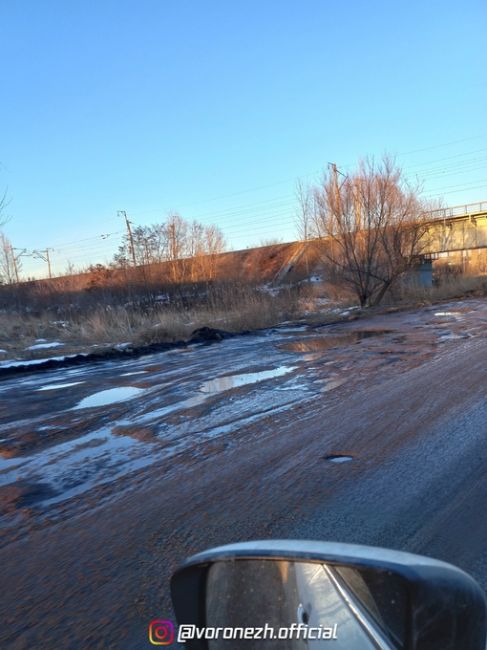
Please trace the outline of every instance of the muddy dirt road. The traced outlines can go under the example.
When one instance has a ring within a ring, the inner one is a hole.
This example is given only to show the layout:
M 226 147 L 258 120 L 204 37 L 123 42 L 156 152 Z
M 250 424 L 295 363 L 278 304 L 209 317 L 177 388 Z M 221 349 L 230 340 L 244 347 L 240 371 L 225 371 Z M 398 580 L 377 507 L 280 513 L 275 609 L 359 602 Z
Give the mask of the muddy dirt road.
M 473 299 L 407 313 L 393 313 L 330 327 L 288 326 L 207 346 L 199 345 L 134 360 L 29 374 L 0 382 L 0 621 L 1 648 L 148 648 L 147 625 L 154 618 L 172 618 L 167 577 L 185 556 L 208 546 L 253 538 L 287 537 L 325 539 L 381 545 L 428 554 L 455 563 L 473 573 L 487 589 L 487 535 L 485 462 L 487 458 L 487 375 L 487 301 Z M 327 456 L 346 455 L 352 459 L 338 464 Z

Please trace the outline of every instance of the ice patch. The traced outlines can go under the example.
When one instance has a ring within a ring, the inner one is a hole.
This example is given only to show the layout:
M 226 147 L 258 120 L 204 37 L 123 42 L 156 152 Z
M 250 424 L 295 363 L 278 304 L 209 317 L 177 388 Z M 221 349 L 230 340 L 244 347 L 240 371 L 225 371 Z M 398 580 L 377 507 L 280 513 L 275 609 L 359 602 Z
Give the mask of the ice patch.
M 67 383 L 59 384 L 50 384 L 37 389 L 37 392 L 47 391 L 66 388 L 85 383 L 86 382 L 80 381 L 76 382 Z
M 40 342 L 26 348 L 24 349 L 27 350 L 33 351 L 36 350 L 54 348 L 63 346 L 64 344 L 60 342 Z
M 339 464 L 351 461 L 353 460 L 353 457 L 348 455 L 330 454 L 332 455 L 325 456 L 325 458 L 324 459 L 330 462 L 334 463 Z
M 67 355 L 48 357 L 39 359 L 29 360 L 8 360 L 0 362 L 0 368 L 20 367 L 27 366 L 39 365 L 45 363 L 49 361 L 62 361 L 74 358 L 78 356 L 87 356 L 87 353 L 81 353 L 78 355 Z
M 129 386 L 125 386 L 104 390 L 96 393 L 85 398 L 74 407 L 74 409 L 89 408 L 104 406 L 123 401 L 133 399 L 146 392 L 145 389 Z
M 128 348 L 133 345 L 132 344 L 131 342 L 125 342 L 117 344 L 113 347 L 118 350 L 123 350 Z
M 207 394 L 213 394 L 233 389 L 245 385 L 260 382 L 265 380 L 282 376 L 294 371 L 297 367 L 286 366 L 282 366 L 271 370 L 233 375 L 225 376 L 204 382 L 200 387 L 200 392 Z

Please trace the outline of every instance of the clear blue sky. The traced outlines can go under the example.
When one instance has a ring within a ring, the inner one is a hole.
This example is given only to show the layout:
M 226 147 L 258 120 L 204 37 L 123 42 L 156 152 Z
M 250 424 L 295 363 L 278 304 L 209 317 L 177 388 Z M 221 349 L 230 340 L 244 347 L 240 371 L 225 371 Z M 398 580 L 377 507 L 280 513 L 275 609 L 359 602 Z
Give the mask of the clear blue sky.
M 442 197 L 449 204 L 487 199 L 487 49 L 487 5 L 484 0 L 422 1 L 231 0 L 116 0 L 1 0 L 0 188 L 8 187 L 10 222 L 3 228 L 16 247 L 53 249 L 54 267 L 61 272 L 68 258 L 76 264 L 109 260 L 120 235 L 102 239 L 100 235 L 123 230 L 115 211 L 125 209 L 135 224 L 162 221 L 168 210 L 179 210 L 185 218 L 218 223 L 234 248 L 257 244 L 264 238 L 294 239 L 294 183 L 299 176 L 311 182 L 329 160 L 345 168 L 362 156 L 393 152 L 408 172 L 425 177 L 425 195 Z M 25 260 L 24 267 L 27 273 L 44 273 L 43 262 Z

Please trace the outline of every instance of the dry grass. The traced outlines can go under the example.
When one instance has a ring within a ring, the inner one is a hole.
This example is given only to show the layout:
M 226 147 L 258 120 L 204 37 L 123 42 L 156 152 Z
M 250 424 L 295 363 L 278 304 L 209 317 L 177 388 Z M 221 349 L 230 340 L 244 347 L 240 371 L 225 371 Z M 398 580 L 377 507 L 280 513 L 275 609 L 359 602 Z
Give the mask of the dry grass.
M 297 314 L 297 297 L 290 292 L 286 292 L 274 297 L 254 290 L 233 292 L 229 291 L 226 295 L 218 297 L 212 296 L 205 304 L 186 307 L 160 307 L 147 313 L 129 311 L 125 308 L 97 311 L 80 324 L 79 335 L 82 340 L 113 341 L 130 341 L 136 345 L 175 341 L 188 339 L 193 331 L 205 326 L 235 333 L 269 327 Z
M 471 296 L 483 296 L 487 295 L 487 275 L 476 276 L 470 275 L 459 275 L 449 278 L 443 278 L 437 285 L 430 288 L 417 287 L 404 289 L 401 296 L 397 297 L 397 302 L 402 303 L 432 303 L 443 300 L 460 299 Z
M 232 282 L 181 290 L 165 304 L 132 294 L 132 300 L 121 299 L 104 302 L 99 296 L 74 308 L 72 302 L 65 305 L 54 298 L 41 309 L 37 306 L 35 310 L 27 303 L 15 310 L 11 307 L 0 312 L 0 351 L 0 358 L 36 358 L 75 353 L 94 347 L 101 349 L 123 343 L 141 346 L 149 344 L 187 340 L 195 330 L 205 326 L 236 333 L 274 326 L 286 320 L 304 319 L 309 322 L 332 322 L 343 318 L 343 310 L 357 304 L 351 292 L 330 283 L 301 283 L 296 287 L 267 290 L 261 286 Z M 487 295 L 487 276 L 463 276 L 444 277 L 440 284 L 430 289 L 405 287 L 389 295 L 383 306 L 408 307 L 477 295 Z M 63 347 L 35 350 L 28 350 L 39 339 L 61 342 Z
M 148 304 L 144 301 L 115 305 L 91 305 L 86 309 L 62 312 L 58 307 L 45 310 L 35 315 L 19 311 L 0 312 L 0 347 L 17 356 L 29 358 L 69 353 L 91 346 L 111 346 L 122 343 L 130 343 L 135 346 L 164 342 L 171 342 L 189 339 L 193 331 L 204 326 L 236 333 L 268 327 L 297 316 L 299 307 L 299 292 L 295 290 L 282 290 L 274 295 L 256 287 L 234 283 L 230 285 L 216 285 L 203 296 L 181 297 L 168 304 Z M 35 343 L 37 338 L 63 343 L 63 348 L 31 351 L 25 349 Z

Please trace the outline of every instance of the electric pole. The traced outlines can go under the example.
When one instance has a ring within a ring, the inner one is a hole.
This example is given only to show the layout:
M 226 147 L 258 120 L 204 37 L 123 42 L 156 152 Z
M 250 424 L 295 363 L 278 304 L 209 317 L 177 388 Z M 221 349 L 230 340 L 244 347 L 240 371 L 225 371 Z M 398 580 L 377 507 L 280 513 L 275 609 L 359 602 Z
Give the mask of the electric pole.
M 334 163 L 329 163 L 329 167 L 331 168 L 331 171 L 333 179 L 333 183 L 335 190 L 335 195 L 337 206 L 339 209 L 340 203 L 340 199 L 338 183 L 338 172 L 337 165 Z
M 14 271 L 17 285 L 19 283 L 18 260 L 20 257 L 28 255 L 27 251 L 24 247 L 23 249 L 15 248 L 11 246 L 10 248 L 11 252 L 11 256 L 13 261 Z M 20 251 L 16 256 L 14 252 L 14 251 Z
M 122 210 L 117 211 L 117 216 L 124 218 L 126 225 L 129 242 L 129 246 L 132 257 L 133 265 L 135 267 L 137 266 L 136 259 L 135 250 L 132 231 L 131 228 L 131 223 L 127 216 L 126 211 Z
M 48 276 L 50 280 L 52 278 L 51 263 L 50 256 L 50 252 L 52 249 L 47 248 L 39 251 L 37 250 L 32 251 L 32 256 L 35 258 L 41 259 L 48 264 Z

